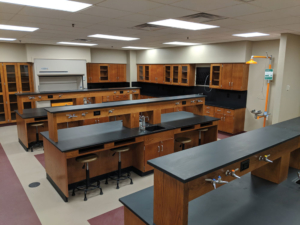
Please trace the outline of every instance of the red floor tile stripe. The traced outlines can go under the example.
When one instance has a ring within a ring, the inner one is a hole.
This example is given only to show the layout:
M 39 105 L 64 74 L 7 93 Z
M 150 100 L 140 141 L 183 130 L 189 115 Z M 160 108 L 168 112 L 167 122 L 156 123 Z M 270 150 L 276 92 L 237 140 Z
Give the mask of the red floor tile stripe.
M 1 144 L 0 145 L 0 224 L 7 225 L 37 225 L 41 223 L 30 202 L 8 158 Z
M 35 154 L 36 159 L 41 163 L 44 168 L 45 168 L 45 162 L 44 153 L 36 155 Z
M 89 225 L 124 225 L 124 208 L 123 206 L 118 208 L 101 215 L 93 218 L 87 221 L 91 224 Z

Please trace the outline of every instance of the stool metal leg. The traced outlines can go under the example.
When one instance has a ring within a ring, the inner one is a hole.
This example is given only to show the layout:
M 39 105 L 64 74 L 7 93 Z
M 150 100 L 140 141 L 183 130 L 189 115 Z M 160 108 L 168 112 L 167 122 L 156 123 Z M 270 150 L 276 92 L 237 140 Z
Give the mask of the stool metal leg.
M 182 150 L 185 150 L 185 144 L 182 144 Z

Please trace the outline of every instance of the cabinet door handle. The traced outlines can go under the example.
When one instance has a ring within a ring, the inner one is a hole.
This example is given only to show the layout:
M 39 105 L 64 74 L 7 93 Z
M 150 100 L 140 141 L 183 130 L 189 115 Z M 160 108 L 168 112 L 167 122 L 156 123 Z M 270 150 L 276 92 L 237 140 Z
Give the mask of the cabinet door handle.
M 231 83 L 229 81 L 229 86 L 231 86 Z
M 97 122 L 97 120 L 95 120 L 95 125 Z
M 217 111 L 221 111 L 219 108 Z
M 158 152 L 160 152 L 160 146 L 158 146 Z
M 163 151 L 163 145 L 161 145 L 161 151 Z
M 231 87 L 233 87 L 233 82 L 231 82 Z

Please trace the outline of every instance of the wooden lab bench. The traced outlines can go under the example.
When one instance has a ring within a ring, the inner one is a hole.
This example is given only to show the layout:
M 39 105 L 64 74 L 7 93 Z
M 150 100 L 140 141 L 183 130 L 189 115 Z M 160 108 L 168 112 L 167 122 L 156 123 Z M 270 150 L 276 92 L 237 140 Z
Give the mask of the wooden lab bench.
M 272 224 L 278 225 L 285 221 L 291 224 L 299 224 L 299 213 L 290 207 L 295 206 L 299 210 L 299 185 L 295 183 L 297 179 L 296 170 L 290 169 L 295 175 L 289 174 L 289 167 L 300 170 L 300 117 L 260 129 L 252 131 L 181 152 L 148 161 L 148 164 L 154 167 L 154 187 L 146 189 L 120 199 L 125 206 L 125 225 L 153 225 L 188 225 L 204 224 L 208 225 L 219 224 L 238 224 L 243 221 L 243 224 L 257 224 L 261 225 Z M 219 175 L 222 181 L 230 182 L 229 184 L 217 183 L 215 191 L 212 181 L 207 179 L 218 179 Z M 237 179 L 232 173 L 233 169 L 241 179 Z M 290 210 L 283 210 L 286 206 Z M 253 177 L 249 177 L 250 171 Z M 250 206 L 254 210 L 249 210 Z
M 152 172 L 153 168 L 146 163 L 148 160 L 173 153 L 174 151 L 174 138 L 179 134 L 189 132 L 190 128 L 194 131 L 208 128 L 209 132 L 204 133 L 202 137 L 203 144 L 217 140 L 217 127 L 218 119 L 206 116 L 200 116 L 187 112 L 176 112 L 162 115 L 161 122 L 159 125 L 162 129 L 155 131 L 142 131 L 138 128 L 127 128 L 123 126 L 122 121 L 117 121 L 105 123 L 58 130 L 58 142 L 53 142 L 49 136 L 49 132 L 42 132 L 44 139 L 45 159 L 47 178 L 63 199 L 64 201 L 68 201 L 69 191 L 73 186 L 85 179 L 85 172 L 80 164 L 76 163 L 75 157 L 93 153 L 97 154 L 99 159 L 97 161 L 90 163 L 90 170 L 91 176 L 98 179 L 105 178 L 105 175 L 117 170 L 118 158 L 113 156 L 111 150 L 122 146 L 130 146 L 130 151 L 122 153 L 122 169 L 126 168 L 134 171 L 138 174 L 142 176 Z
M 74 105 L 83 105 L 83 99 L 86 98 L 93 103 L 98 103 L 112 101 L 120 101 L 129 100 L 131 94 L 133 99 L 139 99 L 140 93 L 140 88 L 136 87 L 128 87 L 124 88 L 120 88 L 89 89 L 82 90 L 45 92 L 21 93 L 17 94 L 18 108 L 16 111 L 16 113 L 18 136 L 19 141 L 23 148 L 27 151 L 30 146 L 30 144 L 36 140 L 36 129 L 30 125 L 36 123 L 43 123 L 43 126 L 39 127 L 39 132 L 46 131 L 48 130 L 48 124 L 47 111 L 43 108 L 36 108 L 34 102 L 41 101 L 63 101 L 67 101 L 71 100 Z M 82 122 L 77 121 L 75 122 L 65 122 L 58 125 L 59 129 L 84 125 L 86 125 Z M 27 103 L 30 103 L 35 108 L 29 109 L 24 109 L 24 105 L 26 106 Z M 104 118 L 103 122 L 105 121 L 109 121 L 109 118 Z M 43 137 L 39 134 L 41 141 Z

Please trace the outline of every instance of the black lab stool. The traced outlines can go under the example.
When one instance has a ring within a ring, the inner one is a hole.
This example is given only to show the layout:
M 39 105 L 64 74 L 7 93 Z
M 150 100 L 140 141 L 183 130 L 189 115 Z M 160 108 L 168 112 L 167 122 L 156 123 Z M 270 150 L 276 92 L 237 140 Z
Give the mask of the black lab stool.
M 94 185 L 90 184 L 89 166 L 89 163 L 97 160 L 98 158 L 99 157 L 95 154 L 91 154 L 82 156 L 76 158 L 76 161 L 80 163 L 83 163 L 83 170 L 85 167 L 86 171 L 86 185 L 84 186 L 80 186 L 73 189 L 72 197 L 73 196 L 75 196 L 75 190 L 77 189 L 81 191 L 84 191 L 84 201 L 87 201 L 87 192 L 96 189 L 100 189 L 100 195 L 102 195 L 103 194 L 102 189 L 100 186 L 100 181 L 97 181 L 97 185 Z
M 39 133 L 38 128 L 44 125 L 44 123 L 37 123 L 33 124 L 30 124 L 31 127 L 35 127 L 36 129 L 36 141 L 30 144 L 31 152 L 33 152 L 33 147 L 39 147 L 43 146 L 43 142 L 39 140 Z

